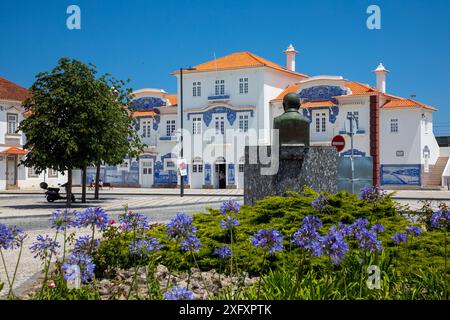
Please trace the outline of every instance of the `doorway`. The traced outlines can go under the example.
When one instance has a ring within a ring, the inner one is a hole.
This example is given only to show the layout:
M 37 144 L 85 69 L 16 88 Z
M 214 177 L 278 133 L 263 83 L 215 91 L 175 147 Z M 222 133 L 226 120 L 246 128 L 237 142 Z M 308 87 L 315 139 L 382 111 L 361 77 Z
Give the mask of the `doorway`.
M 219 185 L 219 189 L 226 189 L 226 164 L 218 164 L 218 171 Z
M 17 188 L 17 156 L 13 155 L 15 156 L 7 156 L 6 173 L 6 189 L 12 189 Z
M 142 172 L 141 170 L 142 187 L 147 188 L 152 187 L 153 183 L 153 161 L 151 161 L 145 160 L 147 161 L 142 161 L 141 164 Z

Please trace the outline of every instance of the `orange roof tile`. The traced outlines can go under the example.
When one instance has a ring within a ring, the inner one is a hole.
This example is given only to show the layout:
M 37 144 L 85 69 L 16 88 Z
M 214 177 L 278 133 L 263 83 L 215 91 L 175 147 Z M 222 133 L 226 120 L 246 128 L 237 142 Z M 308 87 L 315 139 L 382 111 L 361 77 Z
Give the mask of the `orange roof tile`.
M 28 90 L 19 85 L 16 84 L 4 78 L 0 77 L 0 99 L 18 101 L 22 102 L 23 101 L 30 97 L 31 97 L 31 95 Z
M 167 94 L 166 93 L 165 98 L 169 100 L 171 104 L 171 106 L 177 106 L 178 102 L 178 99 L 177 94 Z
M 292 84 L 288 86 L 284 89 L 284 91 L 279 94 L 274 100 L 283 100 L 284 96 L 289 93 L 295 93 L 299 90 L 300 86 L 300 84 Z
M 213 60 L 194 66 L 195 70 L 183 70 L 183 72 L 187 73 L 218 70 L 235 69 L 247 68 L 264 67 L 264 66 L 295 75 L 306 78 L 307 76 L 303 74 L 291 71 L 277 64 L 267 60 L 252 53 L 248 52 L 238 52 Z M 172 73 L 174 74 L 178 74 L 179 70 Z
M 414 107 L 418 107 L 434 111 L 438 110 L 436 108 L 429 106 L 411 99 L 401 98 L 388 95 L 385 96 L 389 99 L 388 100 L 382 107 L 384 109 L 395 108 Z
M 158 114 L 154 111 L 150 111 L 150 110 L 148 111 L 136 111 L 132 113 L 133 118 L 138 117 L 153 116 Z
M 15 155 L 23 155 L 28 153 L 28 151 L 15 147 L 9 147 L 9 148 L 4 150 L 0 152 L 0 154 Z
M 352 91 L 351 95 L 365 95 L 367 94 L 372 95 L 380 92 L 377 89 L 370 86 L 358 82 L 354 82 L 346 81 L 345 86 L 351 90 Z

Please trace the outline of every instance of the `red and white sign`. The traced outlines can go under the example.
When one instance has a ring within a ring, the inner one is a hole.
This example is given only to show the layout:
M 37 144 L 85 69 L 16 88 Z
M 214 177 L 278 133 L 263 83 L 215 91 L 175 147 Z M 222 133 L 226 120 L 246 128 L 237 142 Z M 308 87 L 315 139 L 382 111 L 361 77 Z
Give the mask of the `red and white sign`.
M 332 140 L 331 144 L 336 147 L 337 151 L 337 152 L 341 152 L 345 147 L 345 140 L 343 136 L 339 135 L 336 135 Z
M 178 164 L 179 166 L 179 170 L 180 176 L 187 176 L 187 163 L 186 159 L 180 159 Z

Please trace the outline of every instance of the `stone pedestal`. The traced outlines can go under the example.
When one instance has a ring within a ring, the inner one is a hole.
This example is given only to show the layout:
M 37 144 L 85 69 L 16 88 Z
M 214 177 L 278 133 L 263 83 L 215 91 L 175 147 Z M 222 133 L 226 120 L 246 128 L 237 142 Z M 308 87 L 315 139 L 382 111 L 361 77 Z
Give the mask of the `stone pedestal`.
M 305 147 L 299 146 L 285 145 L 280 147 L 278 160 L 279 162 L 278 170 L 275 174 L 269 175 L 260 174 L 263 170 L 271 165 L 263 165 L 258 156 L 262 153 L 270 157 L 272 147 L 268 146 L 246 146 L 245 151 L 244 180 L 244 204 L 253 204 L 258 200 L 262 199 L 267 196 L 271 196 L 275 195 L 282 196 L 288 191 L 300 191 L 304 186 L 308 186 L 318 192 L 322 192 L 337 193 L 337 172 L 338 154 L 335 147 Z M 251 160 L 257 159 L 257 163 Z

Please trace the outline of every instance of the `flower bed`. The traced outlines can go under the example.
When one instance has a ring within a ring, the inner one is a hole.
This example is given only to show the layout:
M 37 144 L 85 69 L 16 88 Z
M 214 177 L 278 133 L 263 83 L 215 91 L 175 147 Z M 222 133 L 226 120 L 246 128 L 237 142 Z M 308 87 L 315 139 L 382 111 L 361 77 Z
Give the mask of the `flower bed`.
M 252 206 L 241 207 L 234 201 L 224 202 L 219 210 L 210 210 L 210 214 L 198 214 L 191 217 L 179 212 L 167 225 L 151 224 L 145 215 L 125 209 L 118 222 L 111 221 L 105 211 L 100 208 L 90 208 L 82 212 L 60 211 L 53 213 L 51 223 L 56 235 L 40 235 L 30 249 L 43 265 L 42 282 L 32 290 L 30 298 L 37 299 L 448 299 L 447 237 L 450 223 L 450 213 L 444 205 L 438 212 L 408 213 L 417 216 L 413 221 L 401 214 L 388 195 L 380 188 L 366 188 L 357 196 L 346 193 L 330 194 L 318 194 L 309 189 L 282 197 L 269 197 Z M 25 235 L 21 229 L 0 225 L 0 250 L 17 250 L 19 261 Z M 73 239 L 72 230 L 79 227 L 90 228 L 91 235 Z M 12 288 L 15 272 L 9 271 L 7 287 Z M 56 243 L 57 234 L 64 234 L 63 244 Z M 56 251 L 63 251 L 62 258 L 55 262 Z M 9 290 L 8 298 L 14 298 L 13 290 Z

